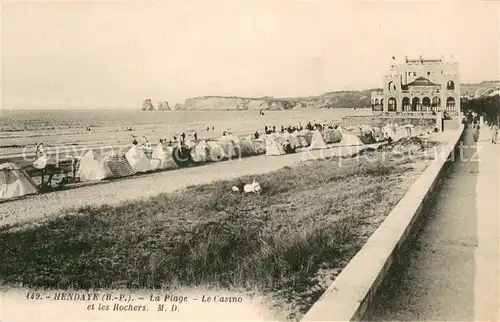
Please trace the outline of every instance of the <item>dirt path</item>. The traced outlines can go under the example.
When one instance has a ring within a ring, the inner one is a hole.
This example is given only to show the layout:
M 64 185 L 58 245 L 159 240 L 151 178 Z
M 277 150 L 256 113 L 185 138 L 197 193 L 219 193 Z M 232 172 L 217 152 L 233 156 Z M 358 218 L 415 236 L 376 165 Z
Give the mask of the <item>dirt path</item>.
M 441 320 L 498 321 L 499 249 L 498 243 L 499 209 L 498 201 L 499 181 L 499 158 L 500 146 L 489 143 L 489 131 L 485 130 L 477 147 L 471 139 L 471 132 L 467 129 L 462 157 L 457 159 L 444 181 L 435 204 L 409 256 L 408 268 L 403 272 L 401 281 L 381 294 L 381 305 L 373 313 L 372 320 Z

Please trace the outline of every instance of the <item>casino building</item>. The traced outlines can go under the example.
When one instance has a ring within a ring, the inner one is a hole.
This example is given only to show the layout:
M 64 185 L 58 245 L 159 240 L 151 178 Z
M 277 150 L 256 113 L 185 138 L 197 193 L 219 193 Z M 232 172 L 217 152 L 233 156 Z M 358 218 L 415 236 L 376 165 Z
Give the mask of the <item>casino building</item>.
M 455 115 L 460 113 L 460 90 L 459 67 L 457 62 L 446 61 L 442 58 L 436 59 L 424 58 L 421 56 L 417 58 L 411 58 L 405 57 L 405 62 L 399 65 L 394 59 L 388 72 L 383 79 L 383 90 L 372 92 L 371 98 L 372 108 L 375 111 L 386 112 L 446 112 L 451 115 Z

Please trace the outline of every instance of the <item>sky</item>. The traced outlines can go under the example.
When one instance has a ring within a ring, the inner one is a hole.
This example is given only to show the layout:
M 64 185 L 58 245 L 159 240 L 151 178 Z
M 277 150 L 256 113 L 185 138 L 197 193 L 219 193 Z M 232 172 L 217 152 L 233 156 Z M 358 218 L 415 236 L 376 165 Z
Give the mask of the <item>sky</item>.
M 181 1 L 120 1 L 2 2 L 2 108 L 139 108 L 143 99 L 166 100 L 172 105 L 183 102 L 187 97 L 210 95 L 261 97 L 266 96 L 284 97 L 321 94 L 333 90 L 377 88 L 381 86 L 382 76 L 388 69 L 392 56 L 402 62 L 405 56 L 450 56 L 460 63 L 461 82 L 476 82 L 500 79 L 500 2 L 480 1 L 407 1 L 401 2 L 344 0 L 320 1 L 221 1 L 217 0 Z

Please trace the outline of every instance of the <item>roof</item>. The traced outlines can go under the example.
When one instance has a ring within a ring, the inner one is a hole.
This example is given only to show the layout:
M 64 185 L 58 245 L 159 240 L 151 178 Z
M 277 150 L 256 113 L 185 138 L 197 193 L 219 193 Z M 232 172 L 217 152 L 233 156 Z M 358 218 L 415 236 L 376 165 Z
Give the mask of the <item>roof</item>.
M 406 85 L 411 86 L 436 86 L 438 85 L 432 82 L 428 79 L 423 77 L 419 77 L 412 82 Z

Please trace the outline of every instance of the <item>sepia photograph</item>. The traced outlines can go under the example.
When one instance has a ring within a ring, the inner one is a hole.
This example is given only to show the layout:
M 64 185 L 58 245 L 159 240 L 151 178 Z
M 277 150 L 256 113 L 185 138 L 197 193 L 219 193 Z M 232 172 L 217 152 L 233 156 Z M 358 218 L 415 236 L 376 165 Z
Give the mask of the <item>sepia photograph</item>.
M 375 1 L 209 0 L 106 1 L 94 0 L 1 1 L 0 210 L 0 321 L 500 321 L 500 136 L 500 1 Z

